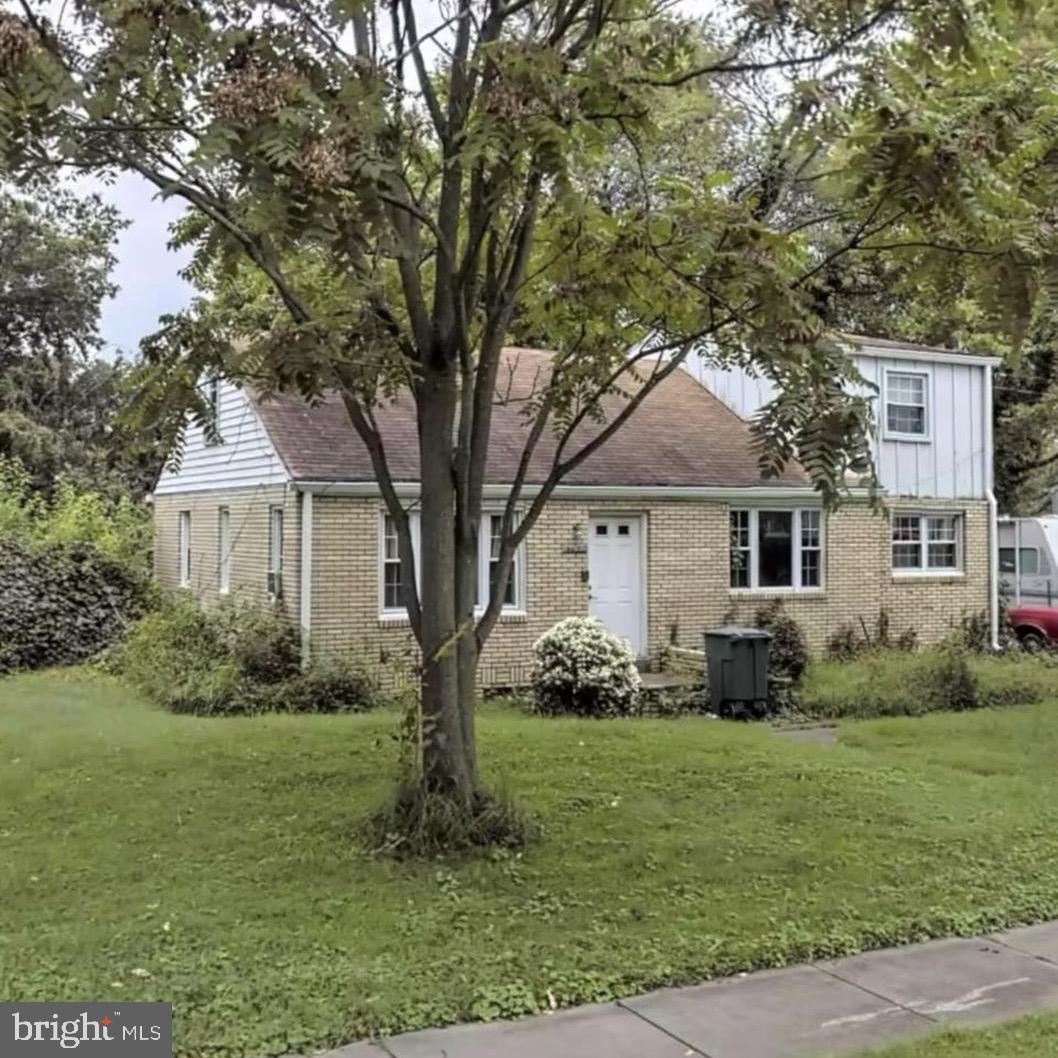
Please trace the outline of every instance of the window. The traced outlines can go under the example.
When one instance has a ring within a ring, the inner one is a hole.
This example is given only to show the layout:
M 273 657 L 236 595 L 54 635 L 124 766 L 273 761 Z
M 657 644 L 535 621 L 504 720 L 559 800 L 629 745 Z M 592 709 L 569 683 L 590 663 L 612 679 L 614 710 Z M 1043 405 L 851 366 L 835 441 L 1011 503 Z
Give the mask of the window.
M 886 373 L 885 388 L 885 422 L 887 435 L 915 439 L 924 439 L 928 437 L 928 375 L 920 373 L 890 371 Z
M 399 552 L 399 540 L 395 521 L 390 515 L 384 515 L 382 550 L 382 591 L 384 611 L 404 611 L 401 594 L 402 590 L 402 573 Z
M 232 558 L 231 545 L 230 508 L 222 506 L 218 508 L 218 591 L 222 594 L 228 593 L 230 589 Z
M 892 563 L 894 572 L 947 572 L 959 570 L 961 561 L 961 516 L 952 514 L 905 514 L 894 514 L 892 522 Z
M 1020 551 L 1020 574 L 1025 575 L 1039 575 L 1039 550 L 1034 547 L 1022 547 Z M 1012 575 L 1015 571 L 1015 547 L 1004 547 L 999 549 L 999 567 L 1000 573 Z
M 283 567 L 283 508 L 279 506 L 271 506 L 269 510 L 268 555 L 268 568 L 267 587 L 269 595 L 275 598 L 281 598 L 283 593 L 282 577 Z
M 182 588 L 190 585 L 191 575 L 191 511 L 180 511 L 178 517 L 178 539 L 179 583 Z
M 399 545 L 396 524 L 390 515 L 383 513 L 381 520 L 380 545 L 380 592 L 381 610 L 383 614 L 403 615 L 405 611 L 402 596 L 403 573 L 399 555 Z M 487 606 L 492 588 L 496 580 L 502 531 L 502 514 L 485 512 L 482 517 L 477 550 L 477 590 L 476 607 L 480 611 Z M 524 549 L 519 547 L 510 573 L 502 605 L 505 610 L 520 609 L 524 598 Z M 420 542 L 420 519 L 417 512 L 408 512 L 417 577 L 419 570 Z
M 769 589 L 779 588 L 798 589 L 813 589 L 822 587 L 822 560 L 823 538 L 821 513 L 818 509 L 764 510 L 731 510 L 730 584 L 732 588 Z

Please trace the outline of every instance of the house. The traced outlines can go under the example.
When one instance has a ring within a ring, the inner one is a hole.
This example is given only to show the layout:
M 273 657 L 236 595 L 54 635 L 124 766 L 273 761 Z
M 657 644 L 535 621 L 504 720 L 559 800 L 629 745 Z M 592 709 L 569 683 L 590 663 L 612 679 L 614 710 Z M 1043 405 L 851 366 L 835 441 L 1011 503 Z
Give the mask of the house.
M 557 620 L 572 614 L 595 614 L 649 660 L 669 644 L 699 647 L 703 630 L 726 620 L 750 621 L 762 601 L 781 596 L 817 651 L 846 622 L 874 621 L 881 607 L 889 611 L 895 631 L 914 626 L 924 640 L 940 638 L 961 615 L 990 607 L 994 541 L 990 488 L 990 360 L 887 342 L 857 347 L 862 372 L 881 383 L 885 411 L 876 454 L 892 509 L 891 520 L 871 509 L 863 488 L 837 511 L 825 512 L 802 469 L 792 466 L 778 479 L 762 480 L 747 419 L 769 396 L 761 380 L 696 363 L 669 376 L 619 431 L 561 484 L 519 553 L 505 606 L 481 661 L 483 683 L 506 685 L 525 681 L 534 640 Z M 312 406 L 289 396 L 266 401 L 226 383 L 215 383 L 211 394 L 221 443 L 208 444 L 198 429 L 189 430 L 180 469 L 164 472 L 154 493 L 156 575 L 164 587 L 183 587 L 205 602 L 233 592 L 259 601 L 278 600 L 298 623 L 313 652 L 354 651 L 399 669 L 413 661 L 415 649 L 399 599 L 401 570 L 393 532 L 366 452 L 337 397 Z M 488 457 L 478 583 L 487 591 L 492 535 L 522 448 L 526 428 L 521 408 L 548 369 L 550 353 L 510 348 L 505 355 Z M 414 406 L 405 394 L 376 412 L 399 495 L 415 518 L 418 472 Z M 529 469 L 526 497 L 544 480 L 554 443 L 544 438 Z

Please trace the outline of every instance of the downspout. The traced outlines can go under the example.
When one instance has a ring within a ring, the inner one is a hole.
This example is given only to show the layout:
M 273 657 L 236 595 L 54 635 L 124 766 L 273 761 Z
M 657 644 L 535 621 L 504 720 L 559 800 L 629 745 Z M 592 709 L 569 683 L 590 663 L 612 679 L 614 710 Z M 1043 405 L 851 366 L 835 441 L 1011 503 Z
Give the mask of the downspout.
M 992 647 L 996 651 L 1000 650 L 999 635 L 998 546 L 998 512 L 994 486 L 993 371 L 993 364 L 985 364 L 984 396 L 985 483 L 989 515 L 988 535 L 989 539 L 989 616 Z
M 301 646 L 301 662 L 303 670 L 308 667 L 311 657 L 311 645 L 310 641 L 311 629 L 312 593 L 313 495 L 311 491 L 303 490 L 300 494 L 301 498 L 300 541 L 300 586 L 299 599 Z

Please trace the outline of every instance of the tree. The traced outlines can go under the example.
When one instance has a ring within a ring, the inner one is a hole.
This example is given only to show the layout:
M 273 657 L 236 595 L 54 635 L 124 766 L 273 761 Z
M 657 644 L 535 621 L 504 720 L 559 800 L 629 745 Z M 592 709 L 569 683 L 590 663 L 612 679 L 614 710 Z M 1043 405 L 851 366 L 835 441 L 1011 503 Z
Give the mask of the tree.
M 78 197 L 66 188 L 51 186 L 31 193 L 0 189 L 0 455 L 18 459 L 28 469 L 34 489 L 50 493 L 60 475 L 111 493 L 144 492 L 158 468 L 155 460 L 130 453 L 130 434 L 117 424 L 128 366 L 97 356 L 103 346 L 98 327 L 101 303 L 115 292 L 110 276 L 114 261 L 112 246 L 124 223 L 113 208 L 104 205 L 97 196 Z
M 194 313 L 171 319 L 149 345 L 143 408 L 182 409 L 208 423 L 195 383 L 207 370 L 312 397 L 336 389 L 368 451 L 399 538 L 406 606 L 423 656 L 421 776 L 414 795 L 471 815 L 486 800 L 478 779 L 473 716 L 476 661 L 497 619 L 515 554 L 559 482 L 610 438 L 693 348 L 755 366 L 782 390 L 758 423 L 762 465 L 773 472 L 797 455 L 830 502 L 866 453 L 868 402 L 842 388 L 850 364 L 832 332 L 827 282 L 834 261 L 929 242 L 941 252 L 971 239 L 1002 254 L 1013 239 L 1036 262 L 1045 255 L 1031 226 L 1054 195 L 1054 174 L 1040 164 L 1053 117 L 1045 88 L 1049 49 L 1021 47 L 1035 32 L 1035 6 L 976 0 L 825 0 L 810 4 L 730 0 L 726 17 L 710 28 L 674 14 L 665 0 L 454 0 L 437 6 L 437 24 L 419 27 L 425 6 L 406 0 L 75 0 L 60 26 L 47 21 L 47 3 L 23 0 L 0 20 L 0 159 L 15 172 L 37 173 L 68 165 L 99 173 L 131 170 L 189 205 L 176 237 L 196 250 L 191 274 L 211 292 Z M 555 351 L 552 369 L 527 413 L 525 451 L 505 507 L 496 584 L 484 614 L 474 616 L 474 555 L 501 348 L 511 333 L 536 335 Z M 417 591 L 409 521 L 393 486 L 372 409 L 405 385 L 416 399 L 421 473 L 422 589 Z M 775 121 L 761 133 L 724 85 L 735 75 L 795 70 Z M 541 487 L 530 498 L 523 488 L 531 456 L 549 430 L 557 452 Z M 679 152 L 672 140 L 674 112 L 702 155 Z M 614 392 L 625 395 L 621 410 L 605 418 L 600 402 Z

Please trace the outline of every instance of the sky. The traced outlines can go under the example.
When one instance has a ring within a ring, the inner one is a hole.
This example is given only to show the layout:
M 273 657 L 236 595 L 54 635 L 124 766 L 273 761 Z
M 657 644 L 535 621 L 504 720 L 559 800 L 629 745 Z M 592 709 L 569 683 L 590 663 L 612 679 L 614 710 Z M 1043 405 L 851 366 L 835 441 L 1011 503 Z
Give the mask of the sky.
M 143 337 L 156 330 L 160 316 L 188 307 L 195 292 L 180 274 L 190 258 L 187 250 L 173 251 L 167 248 L 170 224 L 182 214 L 183 208 L 178 199 L 162 201 L 153 187 L 140 177 L 128 173 L 106 187 L 86 180 L 81 186 L 96 192 L 119 209 L 129 223 L 116 246 L 117 262 L 113 277 L 119 288 L 117 295 L 103 304 L 100 327 L 110 355 L 135 353 Z M 417 0 L 421 32 L 427 32 L 436 14 L 435 3 Z M 677 6 L 690 14 L 700 13 L 712 5 L 713 0 L 682 0 Z

